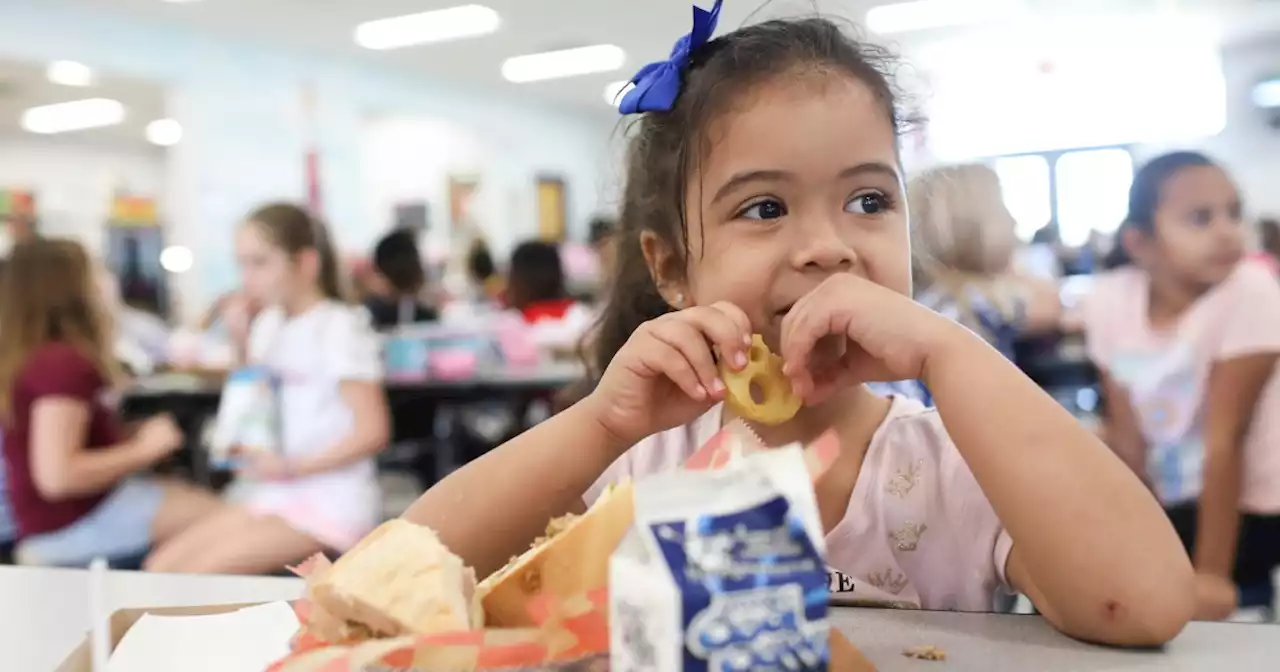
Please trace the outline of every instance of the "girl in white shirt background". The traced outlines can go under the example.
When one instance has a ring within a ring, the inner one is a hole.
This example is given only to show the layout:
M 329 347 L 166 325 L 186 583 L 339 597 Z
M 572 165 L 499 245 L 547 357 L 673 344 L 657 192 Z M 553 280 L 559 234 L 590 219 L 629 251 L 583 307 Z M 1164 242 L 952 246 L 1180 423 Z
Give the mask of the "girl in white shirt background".
M 324 225 L 296 206 L 276 203 L 255 211 L 236 234 L 236 249 L 243 289 L 265 308 L 254 318 L 248 334 L 232 335 L 245 340 L 248 364 L 267 367 L 279 380 L 282 452 L 251 456 L 237 475 L 238 503 L 206 519 L 155 551 L 148 561 L 148 570 L 189 573 L 267 573 L 321 551 L 345 552 L 379 522 L 381 504 L 373 456 L 388 442 L 390 427 L 378 344 L 366 310 L 343 302 L 336 259 Z

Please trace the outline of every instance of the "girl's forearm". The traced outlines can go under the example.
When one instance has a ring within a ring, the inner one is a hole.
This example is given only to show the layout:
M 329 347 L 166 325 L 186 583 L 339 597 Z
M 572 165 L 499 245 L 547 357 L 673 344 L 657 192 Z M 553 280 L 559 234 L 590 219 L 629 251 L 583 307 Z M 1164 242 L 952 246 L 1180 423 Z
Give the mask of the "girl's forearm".
M 1239 451 L 1235 445 L 1206 446 L 1203 488 L 1198 508 L 1197 521 L 1197 531 L 1193 561 L 1197 571 L 1230 579 L 1233 573 L 1239 532 L 1242 459 Z
M 535 537 L 540 536 L 551 519 L 582 508 L 582 494 L 596 481 L 613 460 L 625 450 L 580 402 L 454 472 L 422 495 L 404 514 L 405 519 L 434 528 L 448 547 L 476 569 L 478 576 L 484 577 L 505 565 L 509 558 L 522 552 Z
M 1033 584 L 1066 623 L 1087 623 L 1109 618 L 1129 622 L 1113 624 L 1119 632 L 1128 629 L 1176 632 L 1190 615 L 1193 577 L 1188 559 L 1164 512 L 1131 470 L 1069 413 L 992 348 L 970 336 L 952 338 L 927 360 L 924 375 L 948 432 L 1012 538 Z
M 101 493 L 109 489 L 131 473 L 147 467 L 154 462 L 154 458 L 135 442 L 130 440 L 107 447 L 78 451 L 71 456 L 61 477 L 44 483 L 37 477 L 37 486 L 45 498 L 55 501 Z
M 1242 492 L 1243 450 L 1263 390 L 1274 374 L 1277 356 L 1269 352 L 1215 362 L 1210 371 L 1205 389 L 1203 486 L 1199 503 L 1194 561 L 1197 571 L 1231 579 L 1235 563 L 1240 522 L 1240 500 Z
M 387 434 L 377 434 L 354 432 L 352 434 L 320 453 L 292 462 L 289 467 L 295 476 L 307 476 L 335 470 L 365 460 L 381 451 L 389 441 Z

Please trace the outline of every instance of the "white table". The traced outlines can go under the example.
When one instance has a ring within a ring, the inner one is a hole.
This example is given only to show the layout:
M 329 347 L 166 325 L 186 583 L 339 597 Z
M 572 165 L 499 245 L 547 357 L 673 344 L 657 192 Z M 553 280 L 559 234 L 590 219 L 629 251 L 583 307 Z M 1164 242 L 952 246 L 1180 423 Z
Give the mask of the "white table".
M 1280 624 L 1193 623 L 1162 651 L 1121 650 L 1079 643 L 1056 632 L 1039 616 L 1027 615 L 970 614 L 866 609 L 837 609 L 832 620 L 882 672 L 1077 672 L 1103 670 L 1110 672 L 1203 672 L 1207 670 L 1229 670 L 1233 672 L 1274 672 L 1280 668 Z M 937 646 L 948 654 L 945 662 L 914 660 L 901 655 L 906 648 L 927 645 Z
M 0 669 L 27 672 L 47 672 L 59 663 L 85 636 L 91 625 L 88 572 L 80 570 L 25 568 L 2 566 L 0 573 Z M 132 572 L 108 572 L 105 598 L 109 611 L 132 607 L 173 606 L 259 602 L 295 599 L 301 595 L 304 586 L 300 579 L 286 578 L 163 575 Z
M 1194 623 L 1162 652 L 1123 651 L 1077 643 L 1055 632 L 1037 616 L 965 614 L 865 609 L 836 609 L 832 619 L 882 672 L 916 671 L 931 672 L 1057 672 L 1093 670 L 1112 672 L 1198 672 L 1219 669 L 1235 672 L 1274 671 L 1280 668 L 1280 625 Z M 0 567 L 0 659 L 3 670 L 45 672 L 61 661 L 83 638 L 90 625 L 87 573 L 82 571 Z M 131 607 L 173 606 L 289 600 L 300 596 L 302 581 L 283 578 L 185 576 L 114 572 L 108 574 L 107 598 L 109 610 Z M 946 662 L 909 660 L 901 655 L 903 648 L 933 644 L 948 653 Z

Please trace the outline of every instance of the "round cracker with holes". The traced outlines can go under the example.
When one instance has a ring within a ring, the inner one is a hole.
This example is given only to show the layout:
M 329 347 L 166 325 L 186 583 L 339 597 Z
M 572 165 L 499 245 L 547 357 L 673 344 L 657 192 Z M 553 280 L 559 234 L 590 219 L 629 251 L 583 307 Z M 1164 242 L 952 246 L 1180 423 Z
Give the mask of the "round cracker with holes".
M 748 364 L 742 370 L 734 371 L 723 360 L 719 366 L 719 371 L 726 388 L 728 405 L 738 415 L 746 419 L 768 425 L 776 425 L 791 419 L 801 407 L 801 400 L 792 390 L 789 379 L 782 373 L 783 363 L 781 358 L 770 351 L 759 334 L 752 336 L 752 343 L 748 351 Z

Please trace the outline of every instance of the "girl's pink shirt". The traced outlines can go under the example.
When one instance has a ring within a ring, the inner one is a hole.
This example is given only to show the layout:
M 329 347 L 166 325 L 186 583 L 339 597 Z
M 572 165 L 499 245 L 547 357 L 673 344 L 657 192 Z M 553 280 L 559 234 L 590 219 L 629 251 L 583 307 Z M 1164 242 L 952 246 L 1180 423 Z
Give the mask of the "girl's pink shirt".
M 1004 568 L 1013 544 L 970 471 L 950 439 L 936 411 L 908 398 L 894 397 L 891 408 L 871 440 L 843 520 L 826 536 L 830 587 L 839 599 L 870 605 L 965 611 L 991 611 L 997 591 L 1010 592 Z M 722 427 L 722 406 L 717 406 L 690 424 L 648 437 L 616 461 L 584 495 L 587 505 L 595 501 L 609 484 L 677 468 Z
M 1149 278 L 1144 271 L 1130 266 L 1099 276 L 1082 310 L 1089 355 L 1092 361 L 1129 393 L 1147 448 L 1147 476 L 1163 504 L 1172 505 L 1197 500 L 1202 486 L 1204 398 L 1209 372 L 1216 362 L 1257 354 L 1280 354 L 1280 282 L 1267 265 L 1247 259 L 1225 280 L 1194 302 L 1172 327 L 1157 332 L 1148 321 Z M 1280 512 L 1280 377 L 1273 375 L 1260 394 L 1245 442 L 1241 508 L 1247 511 L 1270 514 Z

